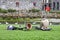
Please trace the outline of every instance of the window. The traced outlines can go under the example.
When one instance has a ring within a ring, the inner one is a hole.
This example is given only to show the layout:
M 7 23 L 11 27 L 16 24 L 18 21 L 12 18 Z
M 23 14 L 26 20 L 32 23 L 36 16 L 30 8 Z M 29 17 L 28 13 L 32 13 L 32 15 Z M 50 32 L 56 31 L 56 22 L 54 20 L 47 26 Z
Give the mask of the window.
M 49 0 L 44 1 L 47 3 L 49 3 Z
M 57 10 L 59 10 L 59 2 L 57 2 Z
M 53 4 L 53 10 L 55 10 L 56 6 L 54 5 L 56 5 L 54 1 Z

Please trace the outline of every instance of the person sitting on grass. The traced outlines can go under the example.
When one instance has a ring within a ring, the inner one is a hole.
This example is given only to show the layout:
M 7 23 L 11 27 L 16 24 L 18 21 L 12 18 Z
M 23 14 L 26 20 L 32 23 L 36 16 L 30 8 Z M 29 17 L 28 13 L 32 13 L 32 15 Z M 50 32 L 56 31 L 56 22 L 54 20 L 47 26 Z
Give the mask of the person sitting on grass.
M 52 30 L 47 26 L 49 26 L 49 22 L 48 19 L 44 18 L 41 20 L 41 27 L 39 27 L 43 30 Z
M 41 24 L 39 28 L 37 26 L 36 29 L 48 31 L 52 29 L 48 27 L 49 25 L 49 23 L 48 18 L 47 20 L 44 16 L 41 21 Z

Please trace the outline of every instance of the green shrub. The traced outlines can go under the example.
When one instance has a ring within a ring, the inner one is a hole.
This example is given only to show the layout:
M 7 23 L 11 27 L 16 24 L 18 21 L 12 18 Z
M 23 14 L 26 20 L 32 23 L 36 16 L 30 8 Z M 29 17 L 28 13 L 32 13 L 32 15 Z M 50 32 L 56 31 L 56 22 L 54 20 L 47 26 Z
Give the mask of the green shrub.
M 1 7 L 0 9 L 1 11 Z
M 3 10 L 2 13 L 7 13 L 8 11 L 7 10 Z
M 60 14 L 60 11 L 50 11 L 50 13 L 55 13 Z
M 8 9 L 8 12 L 16 12 L 16 10 L 12 9 Z
M 30 10 L 29 11 L 29 12 L 33 12 L 33 13 L 41 11 L 38 9 L 32 9 Z
M 25 18 L 24 20 L 26 21 L 30 21 L 30 18 Z
M 7 13 L 8 11 L 4 9 L 1 9 L 0 7 L 0 13 Z
M 19 18 L 7 17 L 0 17 L 0 22 L 12 22 L 10 23 L 19 22 L 30 21 L 30 18 Z
M 9 9 L 7 10 L 0 8 L 0 13 L 4 13 L 11 12 L 16 12 L 16 10 L 14 9 Z
M 2 16 L 1 18 L 0 16 L 0 20 L 3 20 Z

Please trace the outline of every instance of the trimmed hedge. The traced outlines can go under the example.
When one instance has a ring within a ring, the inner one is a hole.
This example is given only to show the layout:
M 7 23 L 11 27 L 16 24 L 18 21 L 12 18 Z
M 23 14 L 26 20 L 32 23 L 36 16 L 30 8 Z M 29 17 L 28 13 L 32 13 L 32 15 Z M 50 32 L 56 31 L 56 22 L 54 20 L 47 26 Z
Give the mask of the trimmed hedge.
M 16 10 L 12 9 L 8 9 L 8 12 L 16 12 Z
M 50 11 L 50 13 L 55 13 L 60 14 L 60 11 L 56 12 L 58 11 Z
M 7 17 L 0 17 L 0 22 L 7 22 L 12 23 L 19 22 L 30 21 L 30 18 L 19 18 Z
M 0 7 L 0 13 L 7 13 L 8 11 L 4 9 L 1 9 Z
M 12 12 L 16 12 L 16 10 L 14 9 L 9 9 L 7 10 L 0 8 L 0 13 L 5 13 Z
M 29 11 L 29 12 L 33 12 L 33 13 L 41 11 L 38 9 L 32 9 L 30 10 Z

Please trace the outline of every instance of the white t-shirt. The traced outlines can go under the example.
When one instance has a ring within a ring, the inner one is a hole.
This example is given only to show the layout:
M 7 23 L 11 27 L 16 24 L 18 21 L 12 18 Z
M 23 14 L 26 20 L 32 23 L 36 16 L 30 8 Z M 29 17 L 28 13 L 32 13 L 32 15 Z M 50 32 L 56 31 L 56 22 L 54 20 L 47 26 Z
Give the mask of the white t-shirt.
M 49 22 L 48 19 L 44 19 L 41 21 L 45 27 L 48 27 L 49 26 Z

